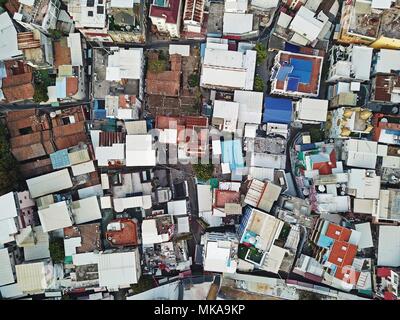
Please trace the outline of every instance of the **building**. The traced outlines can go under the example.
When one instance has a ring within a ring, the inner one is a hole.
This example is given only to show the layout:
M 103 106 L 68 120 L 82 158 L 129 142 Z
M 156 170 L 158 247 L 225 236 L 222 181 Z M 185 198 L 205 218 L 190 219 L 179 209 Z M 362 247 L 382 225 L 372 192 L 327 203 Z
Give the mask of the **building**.
M 38 212 L 40 221 L 44 232 L 48 232 L 72 226 L 73 222 L 71 210 L 66 201 L 60 201 L 62 202 L 53 203 L 45 207 L 39 208 Z
M 138 282 L 141 276 L 140 257 L 138 248 L 129 251 L 121 252 L 113 252 L 109 253 L 105 252 L 99 255 L 98 271 L 99 277 L 99 285 L 106 287 L 110 291 L 118 291 L 120 288 L 127 287 Z
M 19 102 L 33 99 L 34 94 L 33 75 L 33 71 L 31 67 L 26 63 L 22 60 L 10 60 L 0 63 L 1 76 L 0 101 L 3 101 L 7 103 Z
M 353 0 L 348 2 L 342 7 L 342 11 L 340 23 L 340 28 L 337 34 L 337 41 L 346 44 L 363 44 L 368 45 L 375 41 L 378 37 L 382 17 L 379 11 L 372 9 L 372 1 L 364 0 Z
M 126 135 L 126 166 L 131 167 L 138 167 L 155 166 L 156 162 L 156 150 L 153 149 L 152 139 L 152 135 Z
M 200 85 L 205 88 L 214 89 L 223 89 L 232 91 L 236 89 L 243 90 L 253 90 L 254 79 L 256 60 L 256 52 L 252 50 L 246 50 L 245 52 L 229 51 L 227 43 L 219 44 L 214 44 L 208 41 L 205 51 L 202 67 Z
M 295 121 L 298 121 L 302 123 L 308 123 L 315 124 L 325 122 L 327 118 L 329 100 L 303 98 L 295 103 Z
M 14 236 L 18 231 L 16 220 L 18 213 L 16 203 L 13 192 L 11 192 L 0 196 L 0 207 L 4 209 L 0 212 L 0 226 L 2 231 L 0 235 L 0 244 L 8 243 L 14 241 Z
M 17 283 L 19 290 L 26 294 L 39 294 L 44 293 L 49 286 L 52 279 L 52 274 L 49 270 L 51 266 L 44 262 L 37 262 L 33 263 L 22 264 L 16 265 L 16 271 Z
M 382 299 L 387 300 L 399 300 L 399 271 L 394 268 L 380 267 L 376 269 L 376 283 L 374 289 L 376 296 Z
M 400 132 L 400 126 L 398 122 L 399 116 L 394 115 L 389 117 L 385 114 L 379 113 L 375 113 L 372 120 L 372 123 L 374 127 L 373 130 L 372 140 L 384 144 L 389 144 L 398 145 L 400 142 L 399 138 Z
M 399 251 L 400 245 L 400 226 L 385 226 L 381 225 L 379 228 L 379 238 L 377 252 L 378 250 L 378 257 L 377 264 L 378 266 L 395 267 L 400 267 L 400 257 L 393 253 Z
M 382 48 L 391 49 L 400 49 L 400 26 L 395 17 L 397 17 L 400 12 L 400 8 L 396 7 L 388 8 L 386 7 L 383 11 L 381 17 L 381 21 L 379 29 L 376 40 L 371 43 L 370 46 L 376 49 L 384 49 Z
M 3 12 L 5 13 L 0 14 L 0 41 L 1 45 L 0 50 L 0 61 L 21 57 L 23 53 L 18 46 L 17 37 L 17 32 L 10 17 L 7 12 Z
M 335 21 L 339 8 L 339 1 L 283 1 L 279 12 L 277 21 L 274 27 L 273 32 L 274 36 L 292 44 L 302 46 L 308 46 L 325 49 L 328 47 L 330 37 L 333 30 Z
M 261 124 L 262 113 L 263 103 L 263 93 L 260 92 L 250 91 L 234 90 L 234 102 L 239 103 L 238 119 L 238 123 L 237 128 L 240 129 L 244 129 L 245 124 Z
M 267 96 L 264 100 L 264 110 L 262 122 L 265 123 L 271 123 L 284 124 L 288 125 L 292 122 L 293 112 L 293 104 L 292 100 L 288 99 L 278 98 Z
M 57 20 L 60 13 L 61 1 L 57 0 L 28 0 L 19 2 L 20 6 L 18 12 L 14 14 L 13 19 L 18 23 L 29 30 L 38 29 L 46 34 L 49 34 L 49 30 L 53 30 L 56 29 Z
M 253 17 L 255 16 L 251 13 L 247 13 L 229 12 L 225 11 L 223 19 L 223 33 L 224 37 L 232 39 L 241 39 L 253 37 L 258 35 L 259 31 L 258 20 Z
M 80 30 L 85 37 L 88 41 L 109 42 L 113 42 L 112 37 L 108 34 L 107 25 L 107 15 L 106 8 L 104 4 L 103 0 L 91 0 L 87 1 L 83 0 L 70 0 L 67 4 L 67 9 L 69 14 L 75 22 L 75 27 Z
M 108 55 L 107 60 L 106 75 L 105 80 L 109 82 L 119 83 L 123 83 L 125 87 L 131 87 L 130 90 L 133 90 L 141 101 L 143 99 L 143 95 L 144 59 L 143 48 L 136 48 L 124 49 L 120 48 Z
M 254 265 L 257 268 L 274 273 L 278 273 L 284 258 L 289 252 L 288 248 L 284 248 L 287 239 L 281 239 L 282 230 L 286 229 L 285 223 L 271 215 L 265 213 L 259 210 L 247 207 L 245 211 L 243 218 L 238 231 L 240 237 L 239 258 Z M 284 246 L 278 246 L 279 242 L 283 242 Z
M 62 170 L 56 171 L 51 172 L 51 173 L 40 176 L 26 180 L 27 185 L 32 198 L 37 198 L 46 195 L 54 193 L 60 191 L 72 188 L 73 184 L 67 168 Z
M 22 51 L 27 64 L 31 66 L 36 69 L 49 69 L 53 67 L 54 60 L 53 55 L 53 47 L 51 38 L 45 35 L 41 32 L 36 29 L 35 30 L 26 32 L 19 32 L 17 35 L 18 49 Z
M 146 93 L 149 95 L 157 95 L 173 97 L 179 97 L 181 90 L 181 85 L 182 63 L 182 58 L 180 54 L 170 54 L 170 60 L 171 70 L 167 70 L 160 72 L 155 72 L 148 69 L 146 77 Z M 159 60 L 158 54 L 152 54 L 149 58 L 149 64 L 156 62 Z
M 282 188 L 270 182 L 263 182 L 256 179 L 251 180 L 249 188 L 244 199 L 244 203 L 248 204 L 254 207 L 265 211 L 270 212 L 274 204 L 278 199 L 281 192 Z
M 106 228 L 106 232 L 105 237 L 107 241 L 111 244 L 111 246 L 117 247 L 124 246 L 135 246 L 140 242 L 137 229 L 138 229 L 137 224 L 133 219 L 121 218 L 123 219 L 117 219 L 109 222 Z
M 271 94 L 299 97 L 317 97 L 319 94 L 319 90 L 323 61 L 323 57 L 319 56 L 313 56 L 302 54 L 293 53 L 285 51 L 279 51 L 275 58 L 275 63 L 272 69 L 271 80 Z
M 371 93 L 370 100 L 374 102 L 391 104 L 400 102 L 400 76 L 396 75 L 382 75 L 378 74 L 372 78 L 371 89 Z
M 143 220 L 142 225 L 142 241 L 143 245 L 151 245 L 170 241 L 175 231 L 175 228 L 172 216 L 170 215 L 161 215 L 151 219 Z
M 373 128 L 371 121 L 373 116 L 372 112 L 368 109 L 358 108 L 360 107 L 346 108 L 341 107 L 333 110 L 328 113 L 326 127 L 329 132 L 329 138 L 346 138 L 357 135 L 361 136 L 370 134 L 372 132 Z
M 400 53 L 398 50 L 380 49 L 375 55 L 373 62 L 372 69 L 372 73 L 375 74 L 391 74 L 394 72 L 398 72 L 400 69 L 400 64 L 398 60 L 399 58 L 400 60 Z
M 236 235 L 231 233 L 216 233 L 206 233 L 202 236 L 201 241 L 203 245 L 203 267 L 204 271 L 224 273 L 235 273 L 238 263 L 237 251 L 238 249 L 238 241 Z
M 213 108 L 213 116 L 211 124 L 217 127 L 220 131 L 225 132 L 229 132 L 233 133 L 236 131 L 239 112 L 239 103 L 220 100 L 215 100 Z
M 111 37 L 114 43 L 144 43 L 146 40 L 146 19 L 145 14 L 146 6 L 141 0 L 114 0 L 110 2 L 110 6 L 107 13 L 108 23 L 108 33 Z
M 348 166 L 369 169 L 375 169 L 376 165 L 377 157 L 377 143 L 373 141 L 352 139 L 344 141 L 344 150 L 346 163 Z
M 329 73 L 327 81 L 329 82 L 348 81 L 352 81 L 363 82 L 370 81 L 370 69 L 373 57 L 373 49 L 368 47 L 353 45 L 346 47 L 340 46 L 332 46 L 330 50 L 329 61 L 330 62 Z
M 202 35 L 202 32 L 205 15 L 204 9 L 205 9 L 205 0 L 189 0 L 185 2 L 185 6 L 183 12 L 183 31 L 189 34 L 193 34 L 194 37 Z
M 182 0 L 154 0 L 150 6 L 149 12 L 149 16 L 153 24 L 160 33 L 164 33 L 168 35 L 173 38 L 179 38 L 180 34 L 181 25 L 182 7 Z
M 304 259 L 299 267 L 295 268 L 295 273 L 299 272 L 304 276 L 315 281 L 324 283 L 344 291 L 348 291 L 362 285 L 364 276 L 362 270 L 362 265 L 357 257 L 358 244 L 361 236 L 360 232 L 342 227 L 320 218 L 315 224 L 311 236 L 311 241 L 315 243 L 319 248 L 315 256 L 315 260 L 309 257 Z M 308 264 L 313 262 L 315 265 L 312 269 L 306 267 L 306 259 Z M 310 270 L 304 272 L 300 270 Z
M 0 276 L 1 274 L 0 281 L 0 286 L 2 286 L 14 283 L 15 281 L 14 273 L 10 257 L 9 252 L 7 248 L 2 248 L 4 249 L 0 249 Z

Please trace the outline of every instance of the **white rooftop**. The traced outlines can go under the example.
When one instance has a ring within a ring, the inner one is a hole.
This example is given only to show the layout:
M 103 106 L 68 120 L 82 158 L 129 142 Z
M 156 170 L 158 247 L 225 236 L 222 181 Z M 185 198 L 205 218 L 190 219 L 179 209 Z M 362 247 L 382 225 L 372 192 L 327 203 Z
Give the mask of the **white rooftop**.
M 96 196 L 92 196 L 84 199 L 81 199 L 72 203 L 72 208 L 74 220 L 76 224 L 79 224 L 93 221 L 101 219 L 102 215 L 100 209 L 98 200 Z
M 43 175 L 33 178 L 26 180 L 26 182 L 32 198 L 37 198 L 41 196 L 67 189 L 72 188 L 73 185 L 67 168 L 62 170 L 56 171 Z
M 187 205 L 186 200 L 177 200 L 175 201 L 170 201 L 167 203 L 168 213 L 168 214 L 177 215 L 185 215 L 188 213 L 187 210 Z
M 202 185 L 198 184 L 197 187 L 198 210 L 200 212 L 204 212 L 211 211 L 212 209 L 212 195 L 211 186 L 209 185 Z
M 318 99 L 302 98 L 298 105 L 299 106 L 297 110 L 297 116 L 298 120 L 310 121 L 325 122 L 327 117 L 329 101 L 328 100 Z
M 19 289 L 25 293 L 39 293 L 44 291 L 48 286 L 48 282 L 46 279 L 46 268 L 44 262 L 39 262 L 35 263 L 23 264 L 16 265 L 16 272 L 17 282 Z
M 370 169 L 374 169 L 376 165 L 377 157 L 377 142 L 364 140 L 350 139 L 345 141 L 345 147 L 347 151 L 347 158 L 346 162 L 348 166 L 363 168 Z
M 81 34 L 78 32 L 74 33 L 70 33 L 68 37 L 68 47 L 70 48 L 71 56 L 71 65 L 74 66 L 83 66 L 82 50 L 81 39 Z
M 215 100 L 214 103 L 213 114 L 213 118 L 222 118 L 224 121 L 222 131 L 230 132 L 234 132 L 236 129 L 238 117 L 239 108 L 239 104 L 240 103 L 221 100 Z
M 398 254 L 400 251 L 400 226 L 379 226 L 379 233 L 378 256 L 377 266 L 400 267 L 400 255 Z
M 186 57 L 190 56 L 190 45 L 182 45 L 170 44 L 169 47 L 169 53 L 170 55 L 174 54 L 178 54 L 182 56 Z
M 15 281 L 11 265 L 10 257 L 9 256 L 8 249 L 6 248 L 2 248 L 4 249 L 0 249 L 0 286 L 1 286 L 13 283 Z
M 353 46 L 352 53 L 352 71 L 353 71 L 355 75 L 355 79 L 357 79 L 367 81 L 370 79 L 370 68 L 372 60 L 373 52 L 373 48 L 366 47 L 360 46 Z
M 66 201 L 62 201 L 55 203 L 51 204 L 46 208 L 38 210 L 40 221 L 44 232 L 47 232 L 67 227 L 72 226 L 72 222 L 70 216 L 70 212 Z
M 103 1 L 101 5 L 97 0 L 94 1 L 94 6 L 87 6 L 87 0 L 72 0 L 68 2 L 68 12 L 73 19 L 77 28 L 104 28 L 106 25 L 106 11 Z M 103 7 L 102 13 L 99 11 L 98 7 Z
M 382 49 L 377 53 L 377 61 L 375 67 L 375 72 L 378 73 L 391 73 L 391 70 L 400 70 L 400 51 L 398 50 Z
M 250 123 L 259 124 L 261 123 L 263 103 L 263 93 L 261 92 L 235 90 L 234 95 L 234 101 L 239 103 L 239 109 L 238 122 L 241 124 Z
M 17 34 L 16 30 L 8 13 L 4 12 L 4 13 L 0 14 L 0 61 L 10 59 L 17 56 L 22 55 L 22 51 L 18 50 Z
M 143 63 L 142 61 L 143 57 L 143 48 L 136 48 L 124 49 L 120 48 L 119 50 L 108 56 L 108 65 L 106 71 L 106 80 L 111 81 L 119 81 L 122 79 L 140 79 L 142 71 Z
M 126 166 L 131 166 L 133 167 L 138 166 L 142 167 L 143 166 L 154 166 L 156 163 L 156 152 L 152 146 L 152 135 L 126 135 Z
M 95 153 L 97 161 L 99 166 L 108 166 L 108 162 L 112 160 L 117 160 L 123 162 L 125 159 L 125 144 L 121 143 L 117 144 L 113 144 L 112 146 L 99 146 L 95 148 Z
M 141 274 L 140 265 L 140 261 L 139 252 L 137 248 L 132 251 L 126 252 L 118 252 L 106 254 L 101 254 L 99 257 L 98 273 L 99 273 L 99 286 L 105 286 L 109 288 L 117 289 L 121 286 L 126 286 L 132 284 L 136 284 L 139 279 Z
M 361 249 L 369 248 L 373 247 L 373 243 L 371 229 L 371 225 L 368 221 L 364 223 L 356 224 L 355 226 L 355 230 L 361 233 L 361 236 L 358 244 L 358 248 Z
M 290 29 L 295 32 L 299 34 L 306 39 L 311 42 L 315 40 L 321 32 L 325 24 L 319 20 L 314 17 L 315 13 L 304 6 L 301 6 L 290 25 Z
M 253 14 L 235 13 L 229 13 L 225 12 L 224 14 L 223 21 L 223 33 L 226 34 L 231 34 L 238 35 L 247 33 L 252 31 L 253 27 Z

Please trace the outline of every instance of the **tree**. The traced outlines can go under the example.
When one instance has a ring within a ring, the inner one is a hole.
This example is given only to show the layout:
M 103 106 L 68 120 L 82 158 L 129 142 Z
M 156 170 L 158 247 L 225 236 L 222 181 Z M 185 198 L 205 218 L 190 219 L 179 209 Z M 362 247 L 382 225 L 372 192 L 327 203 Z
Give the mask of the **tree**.
M 48 101 L 49 99 L 47 90 L 47 86 L 44 86 L 44 84 L 36 84 L 34 88 L 34 92 L 33 101 L 37 103 L 44 102 Z
M 132 289 L 134 295 L 141 293 L 148 290 L 152 289 L 154 286 L 153 278 L 150 276 L 142 276 L 138 281 L 138 283 L 136 284 L 131 285 L 131 289 Z
M 299 300 L 322 300 L 321 297 L 322 296 L 318 294 L 310 291 L 301 290 L 299 294 Z
M 212 178 L 213 176 L 214 169 L 214 165 L 212 164 L 194 164 L 193 167 L 193 169 L 197 177 L 198 178 L 204 181 L 206 181 Z
M 188 83 L 189 87 L 195 87 L 199 86 L 200 80 L 200 78 L 198 74 L 196 73 L 194 73 L 190 75 L 188 79 Z
M 265 87 L 265 84 L 263 79 L 258 75 L 256 75 L 254 79 L 254 91 L 261 92 L 263 92 Z
M 50 240 L 49 245 L 50 256 L 54 264 L 55 263 L 63 263 L 65 258 L 64 244 L 64 240 L 61 238 L 54 238 Z
M 260 64 L 264 62 L 267 57 L 267 52 L 266 48 L 262 43 L 258 42 L 255 46 L 254 48 L 257 53 L 257 59 L 256 57 L 257 64 Z
M 57 40 L 61 38 L 63 34 L 62 31 L 55 29 L 49 29 L 49 33 L 53 40 Z
M 47 70 L 36 70 L 33 75 L 34 81 L 34 94 L 33 99 L 35 103 L 45 102 L 49 100 L 47 88 L 52 85 L 54 84 L 52 79 L 49 74 Z
M 0 122 L 0 195 L 19 189 L 21 180 L 22 181 L 17 162 L 11 153 L 9 144 L 8 139 L 8 135 L 7 130 L 3 123 Z
M 163 60 L 158 59 L 160 60 L 155 60 L 149 61 L 148 67 L 149 71 L 156 73 L 160 73 L 166 70 L 166 62 L 167 61 Z

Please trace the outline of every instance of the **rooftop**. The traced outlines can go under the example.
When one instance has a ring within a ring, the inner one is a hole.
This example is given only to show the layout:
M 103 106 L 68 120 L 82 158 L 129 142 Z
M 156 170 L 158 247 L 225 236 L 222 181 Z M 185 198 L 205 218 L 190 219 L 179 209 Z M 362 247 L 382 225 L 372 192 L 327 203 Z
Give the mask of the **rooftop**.
M 131 219 L 122 219 L 118 219 L 110 221 L 107 226 L 107 230 L 105 236 L 106 240 L 113 246 L 132 246 L 137 245 L 139 240 L 137 232 L 137 224 Z

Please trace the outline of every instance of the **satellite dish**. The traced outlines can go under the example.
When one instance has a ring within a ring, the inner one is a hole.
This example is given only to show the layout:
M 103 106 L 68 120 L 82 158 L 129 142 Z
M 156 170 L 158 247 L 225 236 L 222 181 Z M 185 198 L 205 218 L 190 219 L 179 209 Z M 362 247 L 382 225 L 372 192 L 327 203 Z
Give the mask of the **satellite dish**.
M 56 117 L 56 113 L 55 112 L 51 112 L 50 115 L 51 118 L 55 118 Z

